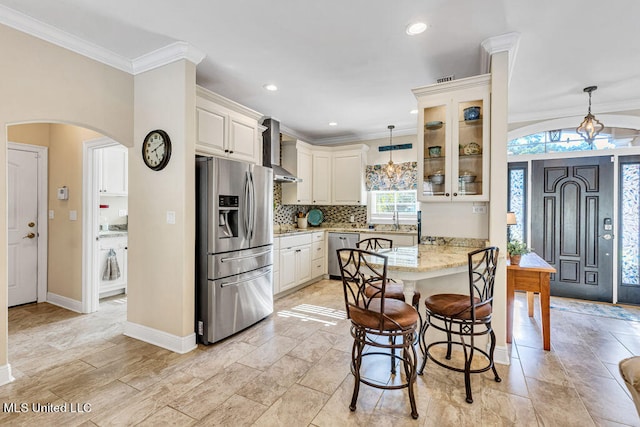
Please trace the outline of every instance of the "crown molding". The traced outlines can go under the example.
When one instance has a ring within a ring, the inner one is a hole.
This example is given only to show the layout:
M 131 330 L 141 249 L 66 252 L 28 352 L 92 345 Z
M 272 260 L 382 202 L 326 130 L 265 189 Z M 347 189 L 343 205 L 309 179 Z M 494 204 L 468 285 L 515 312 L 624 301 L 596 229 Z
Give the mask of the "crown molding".
M 0 4 L 0 23 L 12 28 L 96 61 L 133 75 L 159 67 L 181 59 L 185 59 L 197 64 L 201 62 L 205 54 L 185 42 L 176 42 L 141 56 L 132 60 L 93 43 L 78 37 L 13 9 Z
M 490 73 L 491 55 L 501 52 L 508 52 L 509 58 L 509 68 L 508 73 L 510 82 L 516 58 L 520 39 L 520 34 L 516 32 L 513 32 L 489 38 L 485 40 L 481 43 L 481 73 Z
M 216 93 L 202 86 L 196 85 L 196 96 L 203 100 L 212 102 L 216 104 L 227 108 L 231 110 L 249 117 L 258 121 L 264 118 L 263 114 L 249 108 L 230 99 Z
M 463 90 L 475 87 L 483 86 L 490 82 L 491 78 L 491 74 L 482 74 L 482 75 L 467 77 L 468 78 L 457 79 L 442 83 L 437 83 L 412 89 L 414 96 L 418 97 L 426 95 L 432 96 L 431 95 L 450 92 L 452 90 Z
M 197 65 L 204 59 L 205 54 L 188 43 L 182 41 L 178 41 L 138 57 L 131 61 L 132 65 L 132 74 L 136 75 L 182 59 L 185 59 Z

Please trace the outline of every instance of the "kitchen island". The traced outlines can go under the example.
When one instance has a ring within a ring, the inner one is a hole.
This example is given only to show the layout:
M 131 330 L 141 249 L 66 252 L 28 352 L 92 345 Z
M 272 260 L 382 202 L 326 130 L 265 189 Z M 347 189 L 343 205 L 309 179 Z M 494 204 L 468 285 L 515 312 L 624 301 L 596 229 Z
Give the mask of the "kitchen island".
M 399 247 L 378 251 L 388 257 L 387 273 L 389 277 L 401 280 L 404 284 L 405 301 L 411 301 L 416 285 L 416 281 L 466 272 L 468 262 L 467 253 L 479 248 L 462 246 L 414 245 L 416 246 Z

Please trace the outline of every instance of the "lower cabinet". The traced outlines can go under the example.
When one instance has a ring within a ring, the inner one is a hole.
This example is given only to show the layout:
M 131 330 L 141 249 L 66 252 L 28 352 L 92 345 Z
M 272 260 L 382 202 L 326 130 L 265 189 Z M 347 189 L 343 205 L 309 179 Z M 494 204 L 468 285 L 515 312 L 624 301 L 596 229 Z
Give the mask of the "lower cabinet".
M 127 242 L 128 240 L 126 236 L 121 236 L 117 237 L 101 237 L 99 244 L 99 271 L 100 285 L 99 289 L 100 297 L 114 295 L 122 291 L 126 294 L 127 286 Z
M 314 232 L 312 235 L 312 263 L 311 270 L 312 278 L 316 278 L 326 274 L 325 260 L 326 258 L 325 254 L 326 254 L 325 236 L 325 232 Z
M 324 235 L 324 231 L 309 233 L 298 233 L 292 236 L 279 237 L 274 239 L 274 295 L 311 281 L 326 274 L 326 249 Z

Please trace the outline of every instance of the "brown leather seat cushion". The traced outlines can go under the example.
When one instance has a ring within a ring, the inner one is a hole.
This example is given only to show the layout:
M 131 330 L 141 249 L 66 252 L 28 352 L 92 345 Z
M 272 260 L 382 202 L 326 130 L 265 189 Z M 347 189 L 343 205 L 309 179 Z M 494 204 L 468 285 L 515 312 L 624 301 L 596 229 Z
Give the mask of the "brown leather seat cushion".
M 470 299 L 469 295 L 453 294 L 437 294 L 425 298 L 425 304 L 427 309 L 433 313 L 448 317 L 459 319 L 467 320 L 471 319 Z M 481 319 L 490 316 L 492 308 L 490 304 L 486 304 L 476 309 L 476 319 Z M 474 298 L 475 303 L 480 303 L 479 297 Z
M 416 325 L 418 320 L 418 313 L 413 307 L 399 300 L 384 298 L 384 312 L 385 318 L 382 329 L 387 331 L 394 330 L 405 329 Z M 371 299 L 367 310 L 356 307 L 350 307 L 350 315 L 352 322 L 370 329 L 378 329 L 380 326 L 379 316 L 381 303 L 382 299 L 378 298 Z
M 403 282 L 388 282 L 385 288 L 385 298 L 393 299 L 401 301 L 405 301 L 403 290 Z M 379 294 L 380 290 L 376 285 L 371 285 L 366 287 L 365 291 L 365 295 L 369 298 L 376 298 L 381 296 Z M 412 301 L 412 305 L 416 306 L 419 302 L 421 296 L 418 291 L 414 291 L 414 293 Z

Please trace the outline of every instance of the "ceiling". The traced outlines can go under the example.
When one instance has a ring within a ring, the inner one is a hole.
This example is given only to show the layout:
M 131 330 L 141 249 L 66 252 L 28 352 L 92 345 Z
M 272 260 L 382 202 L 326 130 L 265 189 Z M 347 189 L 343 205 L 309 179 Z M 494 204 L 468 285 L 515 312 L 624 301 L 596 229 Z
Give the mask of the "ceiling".
M 640 7 L 638 0 L 603 2 L 599 0 L 454 0 L 318 0 L 190 0 L 182 3 L 175 0 L 0 0 L 0 23 L 10 24 L 5 17 L 18 12 L 64 32 L 68 36 L 130 61 L 179 41 L 186 42 L 206 55 L 197 67 L 197 84 L 280 121 L 286 131 L 311 143 L 327 144 L 388 136 L 387 124 L 396 125 L 395 135 L 415 133 L 417 117 L 409 112 L 417 107 L 411 88 L 432 84 L 441 76 L 467 77 L 481 73 L 481 42 L 508 33 L 518 33 L 509 89 L 509 123 L 586 115 L 588 97 L 581 89 L 594 84 L 600 88 L 592 94 L 594 114 L 640 109 L 640 46 L 636 31 Z M 426 22 L 430 28 L 420 35 L 407 36 L 405 26 L 416 21 Z M 280 89 L 271 93 L 262 87 L 270 82 Z

